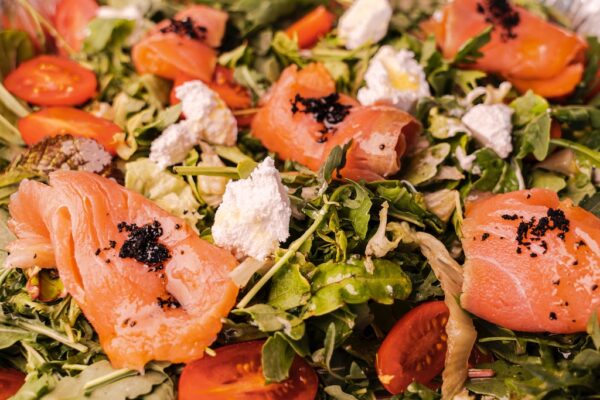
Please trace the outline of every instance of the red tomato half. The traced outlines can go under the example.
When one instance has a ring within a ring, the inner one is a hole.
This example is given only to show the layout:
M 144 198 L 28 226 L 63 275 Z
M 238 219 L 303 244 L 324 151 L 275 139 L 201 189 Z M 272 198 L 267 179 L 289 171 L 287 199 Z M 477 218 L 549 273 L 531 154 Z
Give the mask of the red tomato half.
M 447 336 L 444 329 L 449 317 L 449 310 L 442 300 L 422 304 L 410 311 L 397 322 L 385 339 L 377 354 L 376 366 L 379 379 L 387 390 L 393 394 L 402 393 L 413 380 L 423 384 L 428 383 L 443 370 L 445 358 Z
M 76 62 L 63 57 L 42 55 L 25 62 L 7 76 L 4 82 L 5 87 L 14 95 L 33 104 L 44 106 L 72 106 L 81 104 L 93 97 L 96 91 L 97 81 L 94 72 L 83 67 Z
M 215 51 L 202 42 L 172 33 L 160 34 L 147 37 L 134 46 L 132 52 L 133 62 L 137 71 L 141 74 L 146 73 L 154 74 L 165 78 L 174 80 L 183 75 L 209 82 L 212 78 L 216 63 L 216 55 Z
M 216 356 L 212 357 L 208 356 L 187 365 L 184 369 L 179 381 L 179 400 L 313 400 L 317 394 L 318 379 L 313 369 L 301 357 L 296 357 L 290 369 L 290 376 L 286 381 L 267 385 L 262 374 L 261 359 L 262 340 L 231 345 L 216 349 Z
M 0 369 L 0 400 L 4 400 L 9 398 L 13 396 L 21 387 L 24 383 L 25 375 L 19 371 L 12 369 Z
M 35 144 L 47 137 L 52 137 L 64 134 L 70 134 L 74 136 L 91 138 L 97 141 L 104 146 L 106 150 L 114 154 L 116 150 L 115 143 L 113 137 L 116 133 L 123 132 L 119 126 L 108 120 L 78 109 L 66 107 L 51 107 L 28 115 L 18 121 L 18 128 L 26 144 L 31 145 Z
M 99 7 L 95 0 L 61 0 L 58 4 L 54 21 L 56 30 L 75 51 L 80 51 L 85 37 L 87 24 L 95 17 Z M 64 55 L 67 55 L 67 51 L 59 46 L 59 52 Z
M 313 46 L 319 39 L 327 34 L 332 28 L 336 17 L 323 6 L 320 6 L 307 14 L 288 28 L 285 33 L 292 39 L 295 35 L 298 40 L 298 44 L 300 48 L 307 48 Z

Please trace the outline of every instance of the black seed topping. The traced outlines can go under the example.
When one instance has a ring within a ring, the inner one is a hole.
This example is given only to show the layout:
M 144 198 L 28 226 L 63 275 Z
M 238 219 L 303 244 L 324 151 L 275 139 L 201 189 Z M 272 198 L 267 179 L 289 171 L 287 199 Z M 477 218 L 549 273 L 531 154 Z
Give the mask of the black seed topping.
M 535 253 L 530 253 L 530 257 L 532 258 L 536 258 L 537 256 L 537 254 Z
M 553 279 L 552 284 L 557 286 L 560 285 L 560 279 L 556 279 L 558 280 L 554 280 Z
M 511 5 L 508 0 L 483 0 L 478 3 L 476 9 L 478 13 L 485 15 L 485 21 L 494 24 L 494 29 L 500 27 L 502 30 L 501 35 L 501 39 L 505 41 L 516 38 L 517 36 L 514 30 L 520 23 L 520 14 Z
M 117 243 L 115 242 L 117 241 L 111 240 L 109 242 L 109 247 L 113 249 L 115 248 Z
M 593 291 L 597 290 L 598 286 L 598 284 L 594 284 L 591 286 L 591 290 Z
M 550 312 L 549 315 L 549 319 L 552 320 L 557 320 L 557 316 L 555 312 Z
M 158 238 L 164 233 L 160 223 L 156 220 L 151 224 L 147 224 L 139 227 L 135 224 L 128 225 L 127 223 L 123 222 L 118 225 L 119 231 L 127 231 L 129 234 L 128 238 L 123 244 L 119 253 L 119 257 L 124 258 L 132 258 L 142 263 L 155 270 L 162 269 L 162 263 L 171 257 L 168 248 L 162 244 L 158 242 Z
M 484 241 L 490 237 L 490 234 L 488 233 L 483 233 L 482 236 L 481 240 Z
M 205 26 L 195 25 L 193 20 L 189 17 L 182 20 L 170 19 L 169 25 L 160 29 L 160 32 L 165 33 L 173 32 L 179 35 L 183 35 L 196 40 L 205 40 L 206 38 L 207 30 Z
M 350 111 L 351 106 L 342 104 L 339 101 L 339 93 L 331 93 L 333 94 L 318 98 L 305 98 L 298 94 L 295 97 L 291 102 L 291 110 L 293 114 L 300 112 L 313 115 L 314 119 L 318 122 L 324 124 L 324 129 L 320 133 L 326 133 L 335 129 L 334 125 L 336 125 L 343 121 Z
M 572 264 L 573 266 L 577 266 L 578 265 L 578 261 L 576 259 Z
M 179 224 L 175 224 L 175 229 L 177 230 L 181 229 L 181 225 Z
M 510 214 L 505 214 L 501 217 L 505 220 L 517 220 L 518 218 L 519 217 L 515 214 L 509 215 Z
M 101 253 L 101 249 L 98 248 L 95 252 L 96 257 L 97 256 Z

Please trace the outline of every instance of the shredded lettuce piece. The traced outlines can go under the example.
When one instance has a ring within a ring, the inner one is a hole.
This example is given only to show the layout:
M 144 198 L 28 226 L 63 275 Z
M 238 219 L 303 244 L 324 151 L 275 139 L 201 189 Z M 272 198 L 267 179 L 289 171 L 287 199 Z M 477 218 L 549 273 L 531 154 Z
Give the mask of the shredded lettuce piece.
M 445 302 L 451 312 L 446 327 L 448 339 L 445 366 L 442 376 L 443 380 L 442 389 L 442 399 L 453 399 L 457 396 L 464 396 L 466 392 L 465 385 L 468 374 L 468 360 L 477 336 L 472 320 L 459 304 L 458 298 L 462 290 L 463 278 L 463 272 L 461 266 L 452 258 L 444 245 L 434 237 L 426 233 L 420 232 L 414 234 L 423 254 L 427 259 L 432 269 L 439 280 L 445 295 Z
M 145 158 L 141 158 L 135 161 L 126 164 L 125 186 L 143 195 L 153 201 L 160 207 L 176 216 L 182 218 L 198 233 L 196 225 L 201 217 L 197 211 L 200 205 L 194 196 L 190 187 L 182 178 L 160 168 L 155 163 Z

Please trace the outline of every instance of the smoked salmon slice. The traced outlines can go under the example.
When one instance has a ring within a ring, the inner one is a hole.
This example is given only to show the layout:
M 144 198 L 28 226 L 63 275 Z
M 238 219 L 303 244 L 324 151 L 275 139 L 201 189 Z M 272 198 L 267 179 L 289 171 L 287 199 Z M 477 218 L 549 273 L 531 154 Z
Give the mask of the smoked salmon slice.
M 229 252 L 200 239 L 184 221 L 167 213 L 150 201 L 106 178 L 88 172 L 58 171 L 50 174 L 49 185 L 33 181 L 23 181 L 11 200 L 9 207 L 11 216 L 9 226 L 18 239 L 9 245 L 10 255 L 5 262 L 8 267 L 56 266 L 64 286 L 78 304 L 98 334 L 100 342 L 114 368 L 142 369 L 149 360 L 163 360 L 178 363 L 191 361 L 202 357 L 205 350 L 214 340 L 221 327 L 221 321 L 234 305 L 238 290 L 227 275 L 238 263 Z
M 209 82 L 212 78 L 216 66 L 217 58 L 215 50 L 200 41 L 170 32 L 152 35 L 143 39 L 132 48 L 132 59 L 138 73 L 143 74 L 147 73 L 173 80 L 183 75 Z
M 587 46 L 586 42 L 576 34 L 561 28 L 518 6 L 511 5 L 508 0 L 454 0 L 446 5 L 441 12 L 421 26 L 428 33 L 433 34 L 445 57 L 450 58 L 454 57 L 462 45 L 479 34 L 491 23 L 494 27 L 491 41 L 481 49 L 483 56 L 469 67 L 500 75 L 515 84 L 521 92 L 531 89 L 546 97 L 559 97 L 570 93 L 580 81 L 583 73 L 585 53 Z
M 379 180 L 394 174 L 400 170 L 400 160 L 407 148 L 422 130 L 420 123 L 407 113 L 390 106 L 381 105 L 373 106 L 360 106 L 357 101 L 347 96 L 336 93 L 335 82 L 322 64 L 314 63 L 299 71 L 295 64 L 285 69 L 277 83 L 273 85 L 265 98 L 261 108 L 254 118 L 252 125 L 252 134 L 260 139 L 265 147 L 283 159 L 295 161 L 317 171 L 325 161 L 330 152 L 334 147 L 352 142 L 346 155 L 346 165 L 340 172 L 343 177 L 356 180 L 363 179 L 369 181 Z
M 587 322 L 600 306 L 600 218 L 566 200 L 560 202 L 555 192 L 542 189 L 532 189 L 487 197 L 468 205 L 462 229 L 462 240 L 466 261 L 464 268 L 464 282 L 461 303 L 466 310 L 488 321 L 513 330 L 533 332 L 570 333 L 585 331 Z

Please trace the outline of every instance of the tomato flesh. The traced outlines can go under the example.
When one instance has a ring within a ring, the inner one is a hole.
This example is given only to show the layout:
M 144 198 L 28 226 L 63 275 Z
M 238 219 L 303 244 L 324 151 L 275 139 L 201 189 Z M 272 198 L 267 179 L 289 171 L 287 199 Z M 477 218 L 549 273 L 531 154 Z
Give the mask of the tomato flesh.
M 19 371 L 12 369 L 0 369 L 0 399 L 7 399 L 13 396 L 21 387 L 24 383 L 25 375 Z
M 56 14 L 54 18 L 54 23 L 57 31 L 65 40 L 70 47 L 76 51 L 80 51 L 86 35 L 86 30 L 87 24 L 95 17 L 99 7 L 95 0 L 61 0 L 58 4 L 56 10 Z M 58 42 L 60 54 L 67 55 L 67 51 L 60 46 Z
M 318 380 L 315 372 L 302 358 L 296 357 L 290 370 L 290 376 L 286 381 L 266 385 L 262 372 L 261 361 L 262 341 L 254 341 L 225 346 L 216 350 L 216 356 L 212 357 L 208 356 L 187 365 L 182 372 L 179 383 L 179 400 L 227 400 L 231 399 L 242 400 L 310 400 L 315 398 L 317 392 Z
M 427 384 L 443 370 L 447 345 L 447 338 L 445 328 L 449 315 L 448 309 L 442 300 L 422 304 L 410 311 L 397 322 L 384 340 L 377 354 L 376 367 L 379 379 L 387 390 L 393 394 L 402 393 L 413 380 L 422 384 Z
M 94 72 L 83 67 L 76 62 L 62 57 L 47 55 L 41 55 L 25 62 L 7 76 L 4 82 L 6 89 L 16 96 L 33 104 L 43 106 L 72 106 L 81 104 L 93 97 L 96 91 L 97 81 Z
M 18 128 L 26 144 L 31 145 L 38 143 L 47 137 L 52 137 L 65 134 L 70 134 L 74 136 L 91 138 L 99 142 L 108 151 L 114 155 L 116 151 L 116 145 L 112 137 L 116 134 L 123 131 L 119 126 L 108 120 L 78 109 L 66 107 L 51 107 L 32 113 L 18 121 Z

